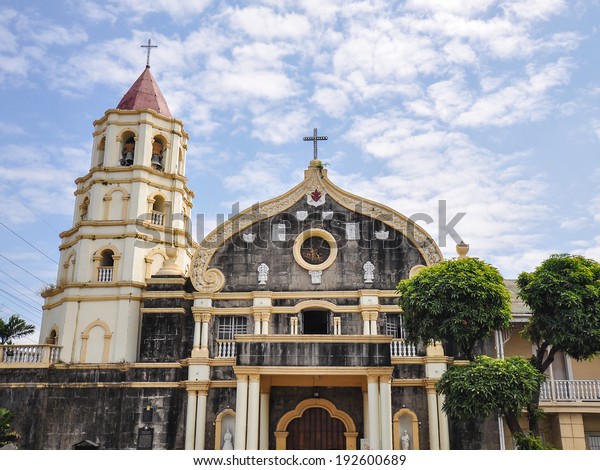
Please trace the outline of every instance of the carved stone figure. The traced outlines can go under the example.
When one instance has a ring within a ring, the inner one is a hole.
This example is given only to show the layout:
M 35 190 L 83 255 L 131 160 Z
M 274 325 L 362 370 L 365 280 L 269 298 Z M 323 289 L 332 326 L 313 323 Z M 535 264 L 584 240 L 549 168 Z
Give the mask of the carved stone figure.
M 224 435 L 224 439 L 223 443 L 222 450 L 233 450 L 232 439 L 232 435 L 229 428 L 227 428 L 225 433 Z
M 264 285 L 267 283 L 268 277 L 269 268 L 265 263 L 261 263 L 263 264 L 260 264 L 257 270 L 258 272 L 258 284 L 260 285 Z
M 374 280 L 374 274 L 375 266 L 369 261 L 368 261 L 363 265 L 364 275 L 364 282 L 367 283 L 372 283 Z
M 403 450 L 409 450 L 410 448 L 410 437 L 406 429 L 405 429 L 401 437 L 401 446 Z

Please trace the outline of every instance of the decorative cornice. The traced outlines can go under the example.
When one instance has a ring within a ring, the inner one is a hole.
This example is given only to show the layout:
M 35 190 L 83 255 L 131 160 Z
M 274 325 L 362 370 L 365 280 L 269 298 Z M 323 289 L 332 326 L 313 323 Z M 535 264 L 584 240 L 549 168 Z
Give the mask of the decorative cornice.
M 443 255 L 431 236 L 422 228 L 391 208 L 370 200 L 351 194 L 334 185 L 326 176 L 326 171 L 311 162 L 311 166 L 305 172 L 305 179 L 299 184 L 282 195 L 244 210 L 226 221 L 210 233 L 200 244 L 192 260 L 190 271 L 193 286 L 202 294 L 219 292 L 225 284 L 225 277 L 219 269 L 209 267 L 211 260 L 218 249 L 235 234 L 242 232 L 255 223 L 267 219 L 288 209 L 315 190 L 327 195 L 340 204 L 350 210 L 381 221 L 402 234 L 413 243 L 428 265 L 436 264 L 443 259 Z

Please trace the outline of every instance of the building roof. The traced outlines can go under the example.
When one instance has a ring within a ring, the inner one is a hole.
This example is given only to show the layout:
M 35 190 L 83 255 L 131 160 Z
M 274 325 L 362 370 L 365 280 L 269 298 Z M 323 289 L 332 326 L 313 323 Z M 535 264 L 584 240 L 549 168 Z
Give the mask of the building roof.
M 167 103 L 154 78 L 150 71 L 150 67 L 148 65 L 142 73 L 123 97 L 117 106 L 117 109 L 126 110 L 135 110 L 150 109 L 168 117 L 172 117 L 171 113 L 168 107 Z
M 531 314 L 531 310 L 523 301 L 519 296 L 518 292 L 517 281 L 515 280 L 505 279 L 504 281 L 506 286 L 510 292 L 511 296 L 511 308 L 513 315 L 527 315 Z

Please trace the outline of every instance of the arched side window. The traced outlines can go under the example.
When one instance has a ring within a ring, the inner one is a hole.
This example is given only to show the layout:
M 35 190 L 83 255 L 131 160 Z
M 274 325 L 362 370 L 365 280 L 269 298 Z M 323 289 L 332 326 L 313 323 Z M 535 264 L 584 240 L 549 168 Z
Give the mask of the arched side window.
M 63 265 L 62 272 L 59 282 L 60 285 L 67 283 L 74 282 L 75 276 L 76 252 L 72 251 L 67 258 Z
M 103 216 L 105 220 L 125 220 L 127 217 L 128 209 L 128 205 L 130 197 L 126 190 L 123 188 L 118 187 L 109 191 L 103 198 L 104 209 L 103 210 Z
M 88 220 L 89 214 L 89 209 L 90 201 L 88 196 L 85 196 L 84 200 L 80 206 L 79 212 L 80 218 L 81 221 L 85 221 Z
M 153 169 L 160 171 L 164 171 L 166 164 L 165 158 L 167 146 L 166 142 L 164 138 L 160 136 L 155 136 L 152 142 L 152 150 L 151 165 Z
M 177 174 L 183 176 L 185 172 L 184 163 L 184 159 L 183 152 L 180 148 L 179 152 L 177 170 Z
M 45 341 L 45 344 L 53 345 L 57 345 L 58 343 L 58 333 L 56 328 L 53 328 L 50 332 L 48 336 Z
M 121 166 L 130 166 L 134 163 L 136 140 L 135 135 L 130 131 L 126 131 L 122 136 L 121 157 L 119 162 Z
M 108 363 L 110 343 L 112 337 L 112 333 L 108 325 L 104 322 L 100 320 L 96 320 L 87 326 L 81 335 L 81 342 L 80 363 Z
M 116 248 L 112 247 L 104 247 L 97 251 L 93 259 L 95 267 L 96 277 L 96 282 L 114 282 L 117 278 L 117 267 L 120 257 L 117 253 Z
M 98 145 L 97 150 L 97 167 L 104 167 L 105 149 L 106 143 L 106 139 L 107 138 L 103 137 Z
M 149 200 L 152 204 L 150 209 L 151 215 L 150 220 L 152 224 L 159 225 L 165 225 L 165 218 L 167 203 L 162 195 L 158 194 Z

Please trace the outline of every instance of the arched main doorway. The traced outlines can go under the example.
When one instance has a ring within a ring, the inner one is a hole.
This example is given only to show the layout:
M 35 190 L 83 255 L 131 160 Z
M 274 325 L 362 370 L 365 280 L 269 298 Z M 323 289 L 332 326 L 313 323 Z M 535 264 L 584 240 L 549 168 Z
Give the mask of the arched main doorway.
M 324 408 L 309 408 L 303 413 L 301 417 L 294 419 L 289 425 L 287 429 L 288 433 L 286 449 L 291 450 L 301 450 L 305 449 L 314 450 L 344 450 L 346 447 L 344 433 L 346 429 L 342 421 L 332 417 Z
M 314 398 L 301 401 L 295 409 L 288 412 L 280 419 L 275 432 L 277 450 L 293 449 L 298 450 L 356 450 L 356 440 L 358 435 L 353 419 L 346 413 L 337 409 L 333 403 L 327 400 L 318 398 Z

